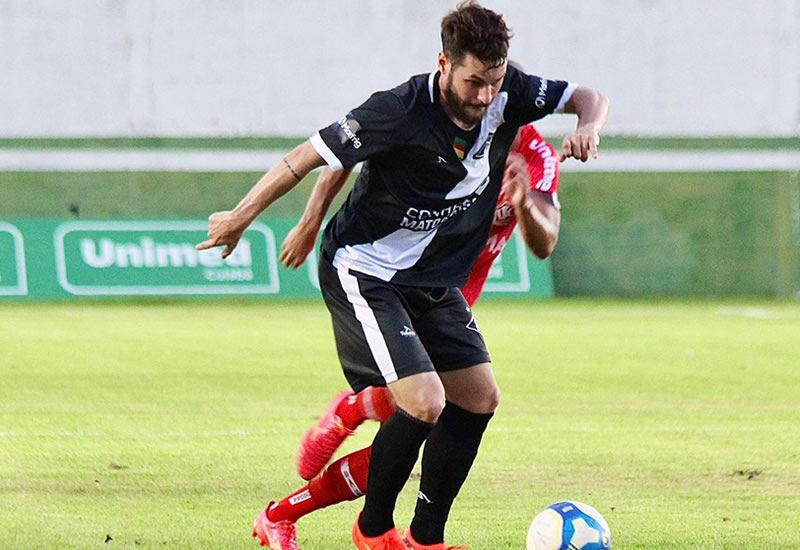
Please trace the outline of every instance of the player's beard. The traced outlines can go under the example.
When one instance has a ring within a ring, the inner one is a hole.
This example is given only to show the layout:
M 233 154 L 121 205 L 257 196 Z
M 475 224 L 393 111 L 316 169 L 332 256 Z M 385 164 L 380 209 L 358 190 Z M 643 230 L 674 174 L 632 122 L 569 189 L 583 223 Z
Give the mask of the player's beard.
M 442 89 L 444 102 L 446 105 L 446 110 L 460 121 L 470 126 L 479 124 L 486 112 L 487 107 L 481 104 L 469 103 L 458 96 L 453 86 L 453 73 L 451 72 L 447 77 L 445 85 Z

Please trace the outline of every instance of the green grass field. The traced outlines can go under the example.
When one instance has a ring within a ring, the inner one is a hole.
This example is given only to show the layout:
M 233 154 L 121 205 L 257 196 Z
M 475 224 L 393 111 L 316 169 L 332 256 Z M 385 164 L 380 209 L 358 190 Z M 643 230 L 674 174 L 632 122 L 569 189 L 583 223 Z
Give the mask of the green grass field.
M 504 396 L 472 473 L 451 515 L 447 538 L 477 550 L 523 549 L 527 525 L 538 510 L 560 499 L 582 500 L 598 508 L 610 523 L 616 549 L 797 549 L 800 539 L 800 306 L 789 302 L 486 302 L 475 308 L 492 353 Z M 249 533 L 253 516 L 270 500 L 301 486 L 293 464 L 298 439 L 344 381 L 335 358 L 328 316 L 321 302 L 301 303 L 196 303 L 0 305 L 0 548 L 257 548 Z M 360 504 L 348 503 L 310 515 L 298 524 L 303 549 L 332 550 L 350 548 L 349 529 Z M 416 486 L 413 480 L 402 494 L 396 518 L 400 526 L 409 522 Z M 376 427 L 369 425 L 347 443 L 348 451 L 368 444 Z

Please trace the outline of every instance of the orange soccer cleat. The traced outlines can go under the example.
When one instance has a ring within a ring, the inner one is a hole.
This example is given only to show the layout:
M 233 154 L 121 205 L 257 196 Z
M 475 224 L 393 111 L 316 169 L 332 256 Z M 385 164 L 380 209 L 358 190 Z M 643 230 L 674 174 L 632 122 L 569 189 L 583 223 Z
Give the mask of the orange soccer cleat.
M 367 537 L 361 533 L 358 523 L 359 514 L 354 524 L 352 532 L 353 541 L 358 550 L 407 550 L 409 548 L 396 528 L 393 528 L 382 535 L 375 537 Z
M 443 543 L 441 543 L 430 545 L 422 545 L 414 540 L 410 530 L 406 532 L 404 539 L 407 545 L 407 548 L 411 550 L 468 550 L 468 547 L 464 545 L 454 546 L 447 546 Z

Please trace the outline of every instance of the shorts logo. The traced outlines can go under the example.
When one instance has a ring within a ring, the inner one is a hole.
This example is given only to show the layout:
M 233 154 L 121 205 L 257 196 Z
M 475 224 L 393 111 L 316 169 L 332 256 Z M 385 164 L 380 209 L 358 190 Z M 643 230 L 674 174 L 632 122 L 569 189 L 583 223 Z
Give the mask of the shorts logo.
M 419 500 L 423 500 L 427 503 L 432 505 L 432 501 L 421 491 L 419 491 L 418 494 L 418 498 Z
M 470 320 L 466 325 L 466 329 L 472 330 L 480 334 L 482 334 L 478 326 L 475 318 L 473 314 Z
M 340 141 L 344 144 L 349 139 L 355 149 L 359 149 L 363 144 L 357 134 L 361 127 L 357 120 L 353 119 L 351 114 L 346 115 L 336 122 L 340 126 L 339 133 Z
M 411 328 L 407 326 L 404 325 L 402 331 L 400 331 L 400 335 L 404 337 L 412 337 L 416 336 L 416 332 Z

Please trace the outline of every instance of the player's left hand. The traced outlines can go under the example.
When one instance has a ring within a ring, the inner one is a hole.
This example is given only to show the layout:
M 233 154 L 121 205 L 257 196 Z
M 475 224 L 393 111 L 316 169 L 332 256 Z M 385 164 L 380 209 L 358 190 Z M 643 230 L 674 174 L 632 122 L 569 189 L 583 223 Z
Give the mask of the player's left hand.
M 316 242 L 317 230 L 310 229 L 300 224 L 298 224 L 290 230 L 282 245 L 280 255 L 280 260 L 287 268 L 296 269 L 301 266 L 312 251 Z
M 577 130 L 577 131 L 564 137 L 559 158 L 559 161 L 562 162 L 569 158 L 574 158 L 586 163 L 590 156 L 594 159 L 598 159 L 598 151 L 599 137 L 596 132 L 588 130 Z

